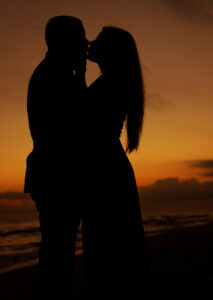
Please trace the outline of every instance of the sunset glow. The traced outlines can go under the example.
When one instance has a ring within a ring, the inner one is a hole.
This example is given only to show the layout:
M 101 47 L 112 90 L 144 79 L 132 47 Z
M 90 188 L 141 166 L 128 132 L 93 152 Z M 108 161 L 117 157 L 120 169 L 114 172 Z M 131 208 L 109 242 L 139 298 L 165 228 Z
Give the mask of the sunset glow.
M 10 190 L 23 191 L 26 158 L 33 146 L 28 126 L 26 103 L 27 88 L 30 76 L 36 66 L 44 57 L 46 50 L 44 38 L 44 27 L 51 16 L 63 14 L 76 16 L 83 20 L 88 40 L 94 40 L 103 26 L 110 24 L 129 30 L 134 36 L 139 50 L 145 84 L 146 96 L 146 107 L 143 131 L 139 150 L 129 156 L 134 169 L 138 185 L 148 185 L 160 178 L 175 177 L 182 179 L 194 177 L 200 181 L 212 180 L 213 176 L 206 175 L 206 169 L 191 167 L 190 161 L 205 160 L 211 161 L 213 145 L 213 124 L 212 120 L 213 106 L 212 90 L 213 66 L 213 42 L 212 38 L 213 30 L 213 5 L 211 1 L 204 1 L 206 6 L 199 9 L 190 1 L 191 9 L 171 4 L 179 1 L 121 1 L 84 1 L 39 1 L 35 3 L 31 1 L 22 0 L 17 2 L 3 1 L 0 16 L 1 23 L 0 70 L 1 81 L 0 88 L 0 136 L 1 140 L 0 155 L 0 192 Z M 89 62 L 87 66 L 87 81 L 88 85 L 100 74 L 97 66 Z M 121 141 L 125 144 L 124 134 Z M 85 178 L 82 173 L 82 185 Z

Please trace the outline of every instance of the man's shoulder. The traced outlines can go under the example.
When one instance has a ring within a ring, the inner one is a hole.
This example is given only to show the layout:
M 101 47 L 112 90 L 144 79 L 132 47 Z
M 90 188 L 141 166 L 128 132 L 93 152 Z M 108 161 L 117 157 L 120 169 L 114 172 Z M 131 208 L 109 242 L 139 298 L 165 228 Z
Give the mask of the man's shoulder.
M 41 80 L 42 80 L 42 79 L 45 75 L 47 71 L 47 67 L 45 61 L 46 60 L 42 60 L 37 66 L 34 70 L 30 78 L 29 83 L 30 84 L 31 84 L 36 81 Z

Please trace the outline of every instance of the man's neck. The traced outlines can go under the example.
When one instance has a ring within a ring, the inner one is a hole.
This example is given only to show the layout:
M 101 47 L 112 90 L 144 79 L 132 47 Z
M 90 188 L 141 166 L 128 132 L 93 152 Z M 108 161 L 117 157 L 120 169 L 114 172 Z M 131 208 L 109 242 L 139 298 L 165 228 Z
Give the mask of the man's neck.
M 72 60 L 68 57 L 62 55 L 64 54 L 58 54 L 54 52 L 48 50 L 46 53 L 45 59 L 46 59 L 57 66 L 57 67 L 62 68 L 70 69 L 70 71 L 74 69 L 73 66 Z

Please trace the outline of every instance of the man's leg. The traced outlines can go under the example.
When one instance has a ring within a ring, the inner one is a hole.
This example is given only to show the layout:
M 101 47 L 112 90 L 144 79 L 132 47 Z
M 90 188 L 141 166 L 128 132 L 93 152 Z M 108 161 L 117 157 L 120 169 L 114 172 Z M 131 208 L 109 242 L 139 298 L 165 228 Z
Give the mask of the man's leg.
M 75 249 L 75 243 L 77 232 L 81 217 L 79 209 L 77 205 L 71 204 L 62 206 L 61 203 L 65 203 L 62 195 L 58 196 L 55 194 L 46 194 L 47 195 L 42 194 L 42 196 L 32 194 L 32 197 L 39 209 L 39 213 L 41 234 L 41 240 L 38 273 L 38 286 L 39 294 L 43 296 L 58 295 L 67 294 L 67 292 L 71 293 L 72 287 L 71 289 L 74 271 Z

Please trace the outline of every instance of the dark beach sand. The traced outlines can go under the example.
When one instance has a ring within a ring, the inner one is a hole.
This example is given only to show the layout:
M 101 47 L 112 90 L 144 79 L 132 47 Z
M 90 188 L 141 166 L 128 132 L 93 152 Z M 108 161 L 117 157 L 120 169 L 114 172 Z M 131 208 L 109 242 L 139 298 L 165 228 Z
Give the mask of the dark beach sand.
M 147 238 L 147 244 L 151 271 L 150 280 L 151 284 L 150 297 L 144 297 L 144 299 L 184 299 L 188 300 L 193 299 L 213 299 L 213 223 L 206 225 L 176 230 L 157 236 L 152 236 Z M 33 299 L 35 274 L 36 274 L 36 265 L 32 265 L 13 270 L 0 275 L 0 299 Z M 82 254 L 76 257 L 76 264 L 75 289 L 76 299 L 84 299 L 84 280 Z

